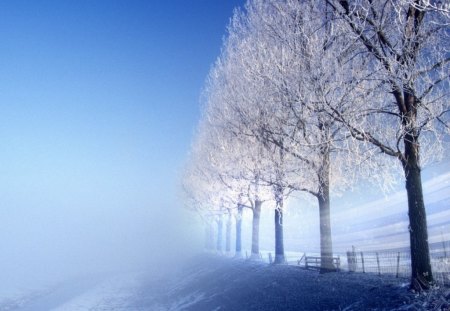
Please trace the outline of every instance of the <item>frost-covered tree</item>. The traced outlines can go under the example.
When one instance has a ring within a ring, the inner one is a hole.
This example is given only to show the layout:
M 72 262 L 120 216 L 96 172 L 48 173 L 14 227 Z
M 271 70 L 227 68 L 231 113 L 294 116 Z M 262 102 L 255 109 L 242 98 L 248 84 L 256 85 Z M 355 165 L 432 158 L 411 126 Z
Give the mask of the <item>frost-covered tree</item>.
M 239 157 L 232 163 L 239 164 L 238 168 L 241 178 L 251 181 L 253 185 L 248 193 L 254 192 L 255 198 L 248 201 L 253 213 L 254 220 L 253 237 L 257 236 L 262 201 L 261 196 L 263 192 L 266 199 L 270 199 L 275 202 L 275 263 L 281 263 L 285 262 L 283 240 L 283 218 L 284 200 L 292 190 L 292 186 L 288 181 L 288 170 L 292 170 L 289 159 L 290 155 L 283 150 L 276 150 L 272 144 L 268 145 L 262 140 L 264 128 L 275 119 L 265 105 L 259 104 L 271 99 L 268 93 L 269 89 L 260 83 L 260 78 L 248 65 L 249 60 L 253 60 L 253 64 L 260 66 L 270 65 L 260 58 L 262 49 L 255 49 L 253 44 L 259 44 L 257 34 L 245 25 L 248 16 L 240 11 L 236 11 L 229 30 L 229 37 L 225 43 L 222 55 L 211 72 L 208 90 L 208 101 L 211 124 L 222 124 L 230 136 L 232 144 L 227 150 L 234 149 L 239 144 L 242 150 L 234 153 Z M 259 252 L 255 239 L 252 248 L 252 254 L 257 256 Z M 292 173 L 289 177 L 292 183 Z
M 352 171 L 347 169 L 354 158 L 350 156 L 349 144 L 340 130 L 341 124 L 329 115 L 325 109 L 328 103 L 341 100 L 346 97 L 350 88 L 355 88 L 351 83 L 347 87 L 341 73 L 333 70 L 340 65 L 336 59 L 337 52 L 345 48 L 345 42 L 338 40 L 331 30 L 324 26 L 323 7 L 297 1 L 276 2 L 264 0 L 256 0 L 247 2 L 246 13 L 237 12 L 230 27 L 230 35 L 225 47 L 227 61 L 232 64 L 233 70 L 228 74 L 232 77 L 233 91 L 222 89 L 222 98 L 234 98 L 225 102 L 228 110 L 232 110 L 241 124 L 246 124 L 245 129 L 239 128 L 247 136 L 252 136 L 269 151 L 272 169 L 263 174 L 264 178 L 273 187 L 275 199 L 277 204 L 275 226 L 277 247 L 282 245 L 280 219 L 283 194 L 293 190 L 302 190 L 316 197 L 319 205 L 322 267 L 323 272 L 333 270 L 332 255 L 332 243 L 330 213 L 330 191 L 345 186 L 350 179 L 342 177 Z
M 433 281 L 428 244 L 426 213 L 422 190 L 421 169 L 428 160 L 438 158 L 442 153 L 442 136 L 449 128 L 450 93 L 449 88 L 450 56 L 450 19 L 448 2 L 442 1 L 406 0 L 401 1 L 381 0 L 325 0 L 334 15 L 330 26 L 343 37 L 354 44 L 353 49 L 346 52 L 342 59 L 364 59 L 370 72 L 367 76 L 350 73 L 355 81 L 363 85 L 372 85 L 365 102 L 355 103 L 351 113 L 342 113 L 330 107 L 329 113 L 346 127 L 353 138 L 375 147 L 384 155 L 397 159 L 403 170 L 408 200 L 408 205 L 412 274 L 412 286 L 426 287 Z
M 228 85 L 224 83 L 226 78 L 223 73 L 224 68 L 219 60 L 211 72 L 209 84 L 205 91 L 207 102 L 205 110 L 205 120 L 208 124 L 210 133 L 215 133 L 216 137 L 214 141 L 214 152 L 210 162 L 219 173 L 220 180 L 227 188 L 235 194 L 233 197 L 236 201 L 237 213 L 237 235 L 239 239 L 241 230 L 242 208 L 246 207 L 252 210 L 253 217 L 252 222 L 252 259 L 259 259 L 259 228 L 261 209 L 264 202 L 269 199 L 267 187 L 262 183 L 262 175 L 268 164 L 264 150 L 253 137 L 242 135 L 243 124 L 238 121 L 233 111 L 228 110 L 222 95 L 224 90 Z M 241 242 L 237 242 L 237 256 L 240 256 Z
M 284 1 L 248 0 L 245 11 L 237 10 L 232 19 L 222 53 L 211 71 L 206 90 L 206 132 L 213 137 L 204 141 L 205 161 L 237 203 L 237 221 L 244 205 L 253 210 L 253 232 L 252 255 L 258 256 L 259 217 L 262 202 L 271 197 L 276 202 L 275 225 L 276 254 L 282 258 L 282 221 L 283 201 L 291 190 L 300 190 L 313 195 L 319 201 L 322 271 L 333 270 L 330 210 L 330 194 L 347 188 L 358 174 L 387 187 L 391 184 L 394 169 L 379 154 L 388 155 L 399 160 L 406 180 L 411 237 L 412 283 L 426 286 L 432 279 L 427 240 L 427 232 L 420 173 L 421 167 L 427 160 L 439 158 L 442 151 L 442 138 L 449 130 L 449 7 L 433 1 L 405 0 L 396 1 L 382 0 L 347 1 L 335 0 L 311 1 L 288 0 Z M 237 238 L 240 224 L 236 221 Z
M 231 190 L 224 185 L 217 170 L 212 163 L 211 158 L 212 156 L 210 143 L 213 138 L 207 130 L 205 123 L 201 123 L 198 130 L 198 134 L 192 146 L 189 161 L 185 168 L 182 181 L 185 203 L 187 207 L 198 213 L 206 226 L 205 233 L 206 244 L 208 249 L 214 248 L 221 253 L 222 249 L 222 232 L 223 222 L 222 217 L 226 214 L 232 213 L 228 206 L 234 194 Z M 214 231 L 217 231 L 216 240 L 214 243 Z M 227 233 L 226 238 L 230 238 Z M 217 230 L 212 229 L 217 227 Z

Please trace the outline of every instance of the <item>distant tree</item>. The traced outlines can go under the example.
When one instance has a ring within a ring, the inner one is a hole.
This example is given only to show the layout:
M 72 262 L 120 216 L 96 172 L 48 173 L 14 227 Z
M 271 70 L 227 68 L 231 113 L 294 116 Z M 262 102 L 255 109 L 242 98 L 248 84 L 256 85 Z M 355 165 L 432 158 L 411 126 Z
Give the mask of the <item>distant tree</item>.
M 231 238 L 232 220 L 232 212 L 230 208 L 227 209 L 227 213 L 226 232 L 226 245 L 225 250 L 227 254 L 229 254 L 231 250 Z
M 237 206 L 237 212 L 235 215 L 235 227 L 236 225 L 235 234 L 235 257 L 237 258 L 241 258 L 242 256 L 242 225 L 243 209 L 244 207 L 242 203 L 242 195 L 239 195 Z
M 256 57 L 252 53 L 252 45 L 255 41 L 255 34 L 241 24 L 246 22 L 247 15 L 240 11 L 236 11 L 229 29 L 229 36 L 224 45 L 223 52 L 211 72 L 208 88 L 209 120 L 214 120 L 213 124 L 219 125 L 227 131 L 223 134 L 231 137 L 232 146 L 225 148 L 228 152 L 232 149 L 237 150 L 235 146 L 241 146 L 239 151 L 235 152 L 238 158 L 232 162 L 239 173 L 237 177 L 251 182 L 247 197 L 249 201 L 248 207 L 253 210 L 252 245 L 252 256 L 259 257 L 259 222 L 262 202 L 269 199 L 275 201 L 275 263 L 281 263 L 285 262 L 283 240 L 283 202 L 292 189 L 286 186 L 286 163 L 284 150 L 275 150 L 272 145 L 268 146 L 261 140 L 262 129 L 267 122 L 271 122 L 272 117 L 265 107 L 256 104 L 256 101 L 265 101 L 266 92 L 264 88 L 259 89 L 254 75 L 246 73 L 242 62 L 248 62 L 248 57 Z M 240 207 L 245 206 L 241 202 Z
M 182 185 L 185 203 L 188 208 L 196 211 L 206 225 L 208 229 L 205 230 L 206 238 L 206 244 L 208 249 L 215 248 L 218 252 L 222 252 L 222 226 L 223 228 L 222 216 L 229 212 L 224 203 L 229 195 L 231 195 L 229 189 L 223 186 L 216 170 L 209 160 L 210 155 L 205 147 L 208 146 L 207 141 L 211 138 L 207 131 L 203 131 L 205 124 L 200 124 L 198 134 L 192 146 L 189 161 L 183 172 Z M 214 241 L 214 231 L 217 232 L 215 244 Z
M 222 88 L 221 97 L 227 111 L 234 111 L 235 118 L 246 127 L 239 127 L 236 132 L 246 136 L 252 136 L 269 151 L 266 156 L 272 168 L 263 172 L 260 178 L 272 186 L 276 203 L 275 217 L 276 251 L 281 254 L 282 246 L 282 212 L 283 198 L 293 190 L 304 191 L 316 197 L 319 206 L 321 246 L 321 272 L 334 270 L 332 259 L 332 242 L 330 212 L 330 189 L 345 188 L 352 179 L 343 177 L 353 172 L 347 169 L 354 163 L 350 153 L 350 146 L 345 140 L 345 136 L 340 129 L 343 125 L 328 114 L 326 108 L 329 102 L 345 100 L 349 89 L 356 87 L 352 84 L 342 87 L 346 81 L 342 74 L 343 70 L 333 71 L 340 65 L 336 60 L 337 52 L 345 48 L 346 43 L 337 39 L 331 30 L 323 26 L 322 7 L 296 1 L 278 2 L 263 0 L 256 0 L 247 2 L 246 13 L 237 12 L 230 27 L 230 36 L 224 47 L 226 59 L 232 68 L 227 71 L 232 88 Z
M 210 251 L 214 250 L 214 229 L 212 225 L 212 221 L 206 217 L 202 217 L 202 221 L 204 226 L 204 249 L 208 251 Z
M 224 214 L 228 214 L 229 218 L 234 213 L 236 218 L 236 256 L 241 257 L 241 239 L 242 211 L 245 206 L 253 211 L 252 237 L 252 259 L 259 259 L 259 227 L 261 208 L 262 204 L 267 198 L 265 187 L 259 183 L 262 166 L 264 162 L 264 156 L 260 154 L 253 148 L 247 148 L 254 144 L 244 137 L 237 137 L 227 127 L 226 121 L 228 116 L 225 111 L 219 109 L 214 100 L 215 93 L 208 94 L 209 88 L 205 93 L 205 97 L 209 96 L 202 120 L 199 125 L 196 137 L 192 147 L 190 160 L 185 172 L 186 177 L 184 183 L 188 185 L 188 192 L 194 197 L 197 209 L 203 209 L 214 213 L 219 217 Z M 227 228 L 226 240 L 227 246 L 230 241 L 230 224 Z M 217 239 L 217 248 L 222 248 Z M 221 228 L 220 222 L 216 225 Z
M 233 194 L 232 198 L 237 208 L 237 234 L 239 238 L 241 233 L 242 208 L 245 207 L 252 210 L 252 243 L 251 258 L 259 260 L 260 256 L 259 243 L 259 228 L 262 204 L 269 199 L 268 190 L 262 181 L 262 175 L 268 164 L 264 154 L 265 150 L 259 146 L 256 140 L 249 136 L 241 135 L 237 135 L 233 126 L 236 122 L 234 117 L 225 109 L 223 109 L 222 102 L 217 102 L 216 93 L 212 92 L 212 89 L 208 89 L 209 94 L 208 105 L 205 110 L 205 120 L 207 120 L 209 128 L 209 133 L 216 133 L 216 137 L 214 140 L 214 147 L 210 149 L 210 163 L 216 169 L 220 182 Z M 218 85 L 211 84 L 210 88 L 216 88 Z M 237 249 L 237 256 L 240 256 L 240 249 Z M 236 246 L 238 247 L 242 246 L 240 242 Z M 214 79 L 211 83 L 215 83 Z
M 217 226 L 217 233 L 218 231 L 217 237 L 216 248 L 217 252 L 222 253 L 223 249 L 222 245 L 223 237 L 223 222 L 222 215 L 219 214 L 216 218 Z

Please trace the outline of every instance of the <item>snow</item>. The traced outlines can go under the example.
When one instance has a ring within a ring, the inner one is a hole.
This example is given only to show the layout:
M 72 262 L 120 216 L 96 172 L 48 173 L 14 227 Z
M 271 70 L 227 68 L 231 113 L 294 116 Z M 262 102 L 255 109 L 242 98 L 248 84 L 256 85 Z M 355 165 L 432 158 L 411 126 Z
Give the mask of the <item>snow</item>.
M 156 305 L 166 306 L 166 310 L 326 310 L 353 310 L 386 308 L 391 309 L 411 305 L 415 298 L 415 294 L 408 291 L 406 279 L 399 279 L 389 276 L 380 276 L 372 274 L 346 273 L 331 273 L 322 275 L 315 271 L 310 271 L 294 266 L 285 265 L 275 266 L 264 263 L 244 260 L 237 260 L 216 256 L 199 257 L 183 268 L 180 273 L 160 286 L 160 291 L 165 292 L 163 296 L 147 298 L 152 295 L 151 288 L 140 297 L 140 306 L 145 306 L 149 309 Z
M 139 285 L 138 276 L 134 275 L 122 275 L 107 280 L 94 287 L 88 291 L 53 309 L 56 311 L 97 310 L 114 310 L 119 311 L 124 310 L 129 310 L 129 304 L 133 299 Z
M 371 310 L 424 310 L 429 309 L 444 310 L 449 307 L 450 290 L 446 288 L 437 288 L 425 293 L 410 292 L 407 279 L 384 275 L 342 272 L 322 274 L 291 265 L 270 265 L 261 261 L 257 262 L 241 259 L 234 259 L 213 255 L 201 255 L 173 267 L 172 271 L 123 273 L 110 276 L 91 276 L 68 281 L 40 290 L 9 292 L 9 298 L 3 293 L 0 302 L 0 311 L 54 310 L 58 311 L 107 310 L 119 311 L 132 310 L 168 310 L 172 311 L 183 310 Z
M 21 289 L 11 289 L 7 290 L 3 290 L 1 293 L 0 302 L 0 311 L 4 311 L 15 310 L 25 305 L 30 301 L 32 301 L 38 298 L 46 293 L 46 290 Z
M 168 310 L 174 311 L 177 310 L 182 310 L 192 306 L 194 306 L 205 298 L 205 294 L 198 291 L 196 291 L 191 294 L 185 295 L 187 296 L 180 297 L 180 299 L 171 304 Z
M 113 277 L 109 277 L 102 275 L 89 275 L 76 278 L 72 278 L 64 282 L 59 282 L 39 290 L 27 288 L 17 289 L 11 288 L 7 291 L 2 292 L 0 300 L 0 311 L 8 311 L 12 310 L 23 311 L 48 310 L 125 310 L 128 308 L 123 308 L 130 299 L 133 286 L 137 284 L 135 275 L 118 275 Z
M 54 285 L 50 283 L 46 282 L 42 282 L 38 285 L 34 284 L 34 285 L 20 283 L 15 280 L 10 278 L 6 278 L 6 281 L 4 278 L 0 284 L 0 311 L 4 311 L 15 310 L 24 306 L 31 301 L 35 301 L 41 297 L 46 295 L 51 292 Z

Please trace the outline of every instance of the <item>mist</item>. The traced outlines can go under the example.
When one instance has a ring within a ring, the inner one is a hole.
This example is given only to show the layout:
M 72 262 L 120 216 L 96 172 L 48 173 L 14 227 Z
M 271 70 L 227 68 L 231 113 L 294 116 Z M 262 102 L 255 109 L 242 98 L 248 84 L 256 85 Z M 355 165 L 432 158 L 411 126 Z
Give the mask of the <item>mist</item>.
M 3 69 L 0 76 L 0 263 L 2 278 L 2 291 L 24 286 L 37 287 L 41 284 L 63 281 L 76 276 L 160 267 L 174 260 L 179 260 L 198 248 L 195 236 L 198 230 L 190 223 L 178 194 L 179 177 L 199 114 L 198 101 L 201 88 L 211 62 L 220 49 L 221 38 L 235 3 L 195 4 L 183 5 L 161 4 L 156 10 L 151 3 L 137 2 L 132 3 L 102 1 L 95 3 L 44 2 L 30 4 L 16 2 L 3 5 L 0 15 L 2 43 L 9 48 L 0 52 L 0 60 Z M 186 39 L 190 41 L 186 50 Z
M 8 286 L 17 285 L 37 286 L 41 283 L 49 283 L 83 275 L 143 269 L 170 261 L 175 253 L 183 254 L 189 248 L 188 243 L 181 238 L 186 228 L 182 214 L 172 203 L 149 199 L 149 204 L 130 203 L 123 200 L 113 200 L 105 204 L 101 199 L 102 195 L 99 191 L 99 199 L 94 199 L 89 203 L 79 199 L 68 201 L 61 199 L 56 203 L 46 200 L 37 200 L 24 192 L 23 202 L 1 210 L 3 222 L 0 231 L 2 254 L 0 261 L 3 276 L 8 280 Z M 151 202 L 157 205 L 152 207 Z
M 7 146 L 2 153 L 1 196 L 1 211 L 0 244 L 2 249 L 1 264 L 8 277 L 8 286 L 27 284 L 55 282 L 82 274 L 103 273 L 111 271 L 144 268 L 163 261 L 182 245 L 188 244 L 175 237 L 182 236 L 185 222 L 182 205 L 177 204 L 177 174 L 183 153 L 173 157 L 163 154 L 172 144 L 157 139 L 159 123 L 148 122 L 137 106 L 84 107 L 73 104 L 52 106 L 43 103 L 3 109 L 4 129 L 1 133 L 1 141 Z

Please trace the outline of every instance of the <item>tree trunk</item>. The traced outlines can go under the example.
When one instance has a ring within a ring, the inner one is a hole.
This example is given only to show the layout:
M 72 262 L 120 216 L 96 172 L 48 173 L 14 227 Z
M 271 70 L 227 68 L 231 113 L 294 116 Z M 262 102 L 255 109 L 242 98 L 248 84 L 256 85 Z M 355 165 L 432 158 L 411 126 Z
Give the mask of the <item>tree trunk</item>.
M 320 228 L 320 236 L 321 262 L 320 273 L 336 271 L 336 268 L 333 263 L 333 257 L 332 240 L 331 227 L 330 204 L 330 150 L 328 145 L 324 145 L 321 150 L 322 162 L 318 176 L 319 184 L 319 191 L 317 197 L 319 206 Z M 328 127 L 324 125 L 321 129 L 325 138 L 328 137 Z
M 260 258 L 259 241 L 259 233 L 260 217 L 262 201 L 256 200 L 255 199 L 253 211 L 252 233 L 252 250 L 251 259 L 255 259 L 259 260 Z
M 226 253 L 229 253 L 231 249 L 231 224 L 232 226 L 231 219 L 231 213 L 229 213 L 227 222 L 226 227 Z
M 238 208 L 238 213 L 236 219 L 236 234 L 235 253 L 235 257 L 237 258 L 241 258 L 242 256 L 241 236 L 242 228 L 242 218 L 243 208 L 239 203 Z
M 220 217 L 217 223 L 218 224 L 218 228 L 217 241 L 216 248 L 217 252 L 222 252 L 222 232 L 223 224 L 222 217 Z
M 283 203 L 282 201 L 277 204 L 277 208 L 275 210 L 275 257 L 274 264 L 282 264 L 286 262 L 285 258 L 284 249 L 283 226 Z
M 319 209 L 320 223 L 320 238 L 321 260 L 321 265 L 320 272 L 323 273 L 329 272 L 336 271 L 336 268 L 333 263 L 332 238 L 331 229 L 330 206 L 329 196 L 328 193 L 325 196 L 325 192 L 328 192 L 328 189 L 323 189 L 323 194 L 318 196 Z
M 204 246 L 205 250 L 209 250 L 210 248 L 210 231 L 209 224 L 205 224 L 204 232 L 204 236 L 205 240 L 204 241 Z
M 418 285 L 426 290 L 433 281 L 433 277 L 431 267 L 428 241 L 428 237 L 426 213 L 423 196 L 421 176 L 421 170 L 419 164 L 419 150 L 418 137 L 414 135 L 406 135 L 404 139 L 405 149 L 405 156 L 402 162 L 404 170 L 406 182 L 406 188 L 408 200 L 408 208 L 410 240 L 411 256 L 411 269 L 412 273 L 411 286 L 417 289 Z
M 209 230 L 208 241 L 208 250 L 213 251 L 214 249 L 214 228 L 213 221 L 210 221 L 208 225 Z
M 380 53 L 386 44 L 386 40 L 379 40 L 379 36 L 373 36 L 374 40 L 364 33 L 373 33 L 373 29 L 379 34 L 384 32 L 384 27 L 379 29 L 378 16 L 374 22 L 355 25 L 353 21 L 360 20 L 354 12 L 350 7 L 349 1 L 341 0 L 340 4 L 349 18 L 348 22 L 353 30 L 358 36 L 361 42 L 386 70 L 389 75 L 394 73 L 391 67 L 392 61 L 400 60 L 399 65 L 404 69 L 397 76 L 389 77 L 387 81 L 391 84 L 391 91 L 395 98 L 398 109 L 398 114 L 402 123 L 404 154 L 398 155 L 403 167 L 405 176 L 408 205 L 411 257 L 411 287 L 428 287 L 433 281 L 430 259 L 425 205 L 424 204 L 419 157 L 420 153 L 419 138 L 420 133 L 417 124 L 418 109 L 430 109 L 416 97 L 416 81 L 422 84 L 418 78 L 409 78 L 409 71 L 413 72 L 417 65 L 419 56 L 426 46 L 421 43 L 421 28 L 424 23 L 425 10 L 418 9 L 412 4 L 408 5 L 405 18 L 396 28 L 400 30 L 403 38 L 402 49 L 391 56 Z M 365 25 L 373 25 L 374 29 L 368 28 L 372 31 L 365 31 Z M 406 79 L 408 82 L 398 82 Z M 421 1 L 414 1 L 415 5 Z M 433 55 L 426 56 L 432 59 Z

